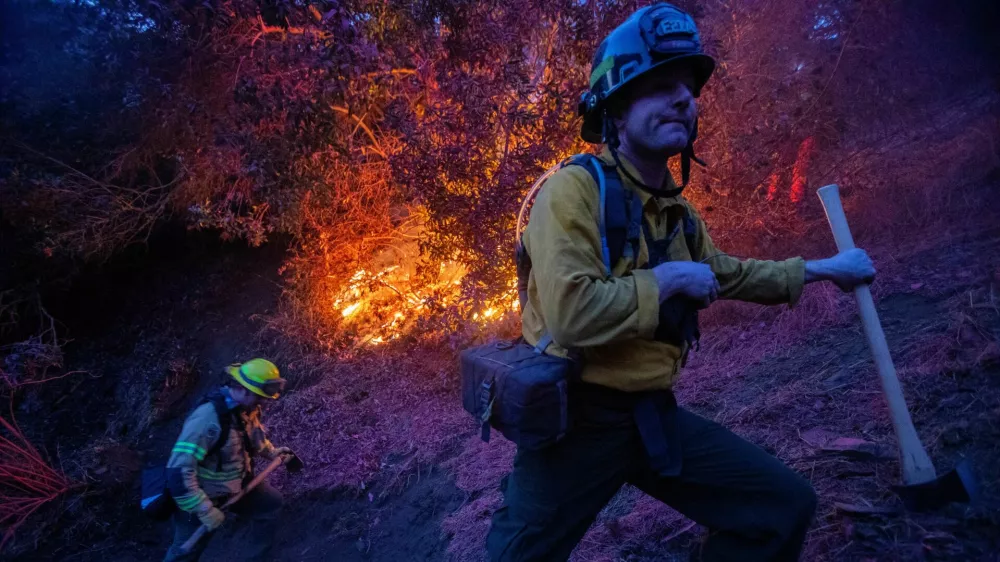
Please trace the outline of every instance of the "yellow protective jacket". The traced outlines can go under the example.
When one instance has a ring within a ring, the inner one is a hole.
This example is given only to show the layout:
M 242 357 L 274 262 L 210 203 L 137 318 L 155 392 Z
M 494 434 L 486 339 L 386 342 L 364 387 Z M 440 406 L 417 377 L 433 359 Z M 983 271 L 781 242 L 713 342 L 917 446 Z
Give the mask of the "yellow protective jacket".
M 181 510 L 189 512 L 195 510 L 206 498 L 215 499 L 238 493 L 251 470 L 251 454 L 260 454 L 266 457 L 272 457 L 275 449 L 266 436 L 265 430 L 260 421 L 260 407 L 248 412 L 240 408 L 228 412 L 233 417 L 225 443 L 213 454 L 207 454 L 220 437 L 221 425 L 214 405 L 209 401 L 197 407 L 187 418 L 168 461 L 166 473 L 168 486 L 176 504 Z M 242 429 L 237 417 L 242 421 Z
M 644 239 L 636 263 L 624 256 L 613 266 L 613 277 L 606 280 L 598 221 L 600 197 L 596 184 L 585 167 L 573 165 L 562 168 L 548 179 L 533 204 L 523 241 L 532 263 L 528 284 L 528 299 L 522 314 L 523 336 L 534 346 L 548 330 L 554 341 L 547 352 L 566 357 L 568 347 L 581 351 L 584 363 L 582 380 L 628 392 L 670 389 L 677 378 L 680 361 L 688 349 L 653 339 L 659 320 L 659 290 L 652 270 L 641 269 L 650 259 Z M 781 261 L 740 260 L 726 255 L 707 260 L 722 288 L 720 297 L 766 304 L 796 303 L 804 287 L 805 261 L 799 257 Z M 696 255 L 691 256 L 683 235 L 675 237 L 667 250 L 671 261 L 700 261 L 721 253 L 713 244 L 704 223 L 690 203 L 682 197 L 657 198 L 633 184 L 625 174 L 620 174 L 623 187 L 637 193 L 643 203 L 644 227 L 655 241 L 667 238 L 684 210 L 695 220 L 698 229 Z M 632 164 L 619 154 L 622 164 L 635 177 L 641 177 Z M 608 150 L 599 157 L 609 165 L 614 162 Z

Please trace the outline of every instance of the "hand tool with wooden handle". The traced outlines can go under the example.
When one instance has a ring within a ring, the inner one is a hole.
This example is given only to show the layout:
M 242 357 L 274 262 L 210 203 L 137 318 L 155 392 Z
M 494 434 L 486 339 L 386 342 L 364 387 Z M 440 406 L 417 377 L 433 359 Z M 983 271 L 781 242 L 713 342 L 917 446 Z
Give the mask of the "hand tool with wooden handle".
M 951 501 L 969 501 L 974 494 L 975 488 L 970 469 L 965 461 L 958 468 L 939 478 L 931 460 L 921 442 L 911 419 L 868 285 L 863 284 L 853 288 L 868 343 L 873 355 L 884 393 L 888 403 L 896 436 L 899 444 L 903 484 L 895 489 L 910 509 L 935 507 Z M 838 250 L 841 252 L 856 248 L 841 203 L 838 185 L 829 185 L 819 189 L 818 193 L 830 224 Z
M 220 510 L 225 510 L 237 502 L 267 478 L 271 473 L 284 464 L 288 463 L 290 470 L 296 470 L 301 469 L 302 464 L 298 457 L 293 454 L 286 454 L 275 458 L 238 493 L 234 495 L 220 507 Z M 183 553 L 189 553 L 197 543 L 209 530 L 205 525 L 201 525 L 181 547 Z

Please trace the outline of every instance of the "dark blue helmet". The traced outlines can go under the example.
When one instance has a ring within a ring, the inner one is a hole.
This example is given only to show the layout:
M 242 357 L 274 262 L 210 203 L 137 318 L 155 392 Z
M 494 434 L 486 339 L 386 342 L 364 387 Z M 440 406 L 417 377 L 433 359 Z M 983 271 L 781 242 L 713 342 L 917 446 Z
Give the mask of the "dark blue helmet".
M 644 74 L 667 65 L 686 64 L 693 70 L 696 82 L 693 94 L 696 98 L 714 70 L 715 60 L 703 52 L 698 31 L 693 19 L 689 14 L 670 4 L 659 3 L 638 11 L 611 32 L 601 43 L 593 59 L 589 90 L 583 94 L 578 111 L 584 118 L 581 134 L 583 140 L 593 143 L 605 142 L 604 117 L 605 102 L 628 82 Z

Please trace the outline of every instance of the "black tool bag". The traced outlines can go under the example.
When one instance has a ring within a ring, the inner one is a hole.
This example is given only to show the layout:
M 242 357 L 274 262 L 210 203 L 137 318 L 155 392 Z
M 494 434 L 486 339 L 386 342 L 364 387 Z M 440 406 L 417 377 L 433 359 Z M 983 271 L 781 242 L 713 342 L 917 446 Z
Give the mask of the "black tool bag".
M 546 354 L 521 339 L 513 341 L 496 342 L 465 350 L 460 355 L 462 378 L 463 407 L 481 422 L 483 440 L 488 442 L 491 426 L 520 448 L 531 450 L 541 449 L 560 441 L 569 429 L 568 384 L 579 375 L 578 361 Z
M 481 424 L 483 440 L 488 442 L 491 426 L 522 449 L 537 450 L 551 445 L 562 439 L 569 429 L 568 387 L 580 374 L 580 361 L 545 354 L 545 350 L 552 341 L 550 334 L 544 334 L 537 346 L 532 346 L 522 339 L 487 344 L 463 351 L 460 356 L 464 408 Z M 623 189 L 616 172 L 592 155 L 578 155 L 563 162 L 558 166 L 580 165 L 591 174 L 600 192 L 601 204 L 606 216 L 599 223 L 603 247 L 608 248 L 608 238 L 612 239 L 611 244 L 620 255 L 624 247 L 638 247 L 639 223 L 635 220 L 632 230 L 635 245 L 626 245 L 630 214 L 637 216 L 641 213 L 641 204 Z M 530 257 L 519 239 L 515 251 L 519 297 L 523 308 L 527 298 L 527 285 L 531 267 Z M 529 205 L 532 196 L 554 169 L 542 176 L 531 190 L 522 207 L 519 223 Z M 607 275 L 611 276 L 611 267 L 613 251 L 603 255 Z
M 177 508 L 167 485 L 166 470 L 164 466 L 157 466 L 143 470 L 141 478 L 141 511 L 152 520 L 161 521 L 168 519 Z

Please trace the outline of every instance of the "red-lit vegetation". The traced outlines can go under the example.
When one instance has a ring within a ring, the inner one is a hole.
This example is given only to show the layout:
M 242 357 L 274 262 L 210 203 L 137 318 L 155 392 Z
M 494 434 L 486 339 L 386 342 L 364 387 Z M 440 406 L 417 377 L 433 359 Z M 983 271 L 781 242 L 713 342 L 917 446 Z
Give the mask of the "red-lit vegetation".
M 3 536 L 0 540 L 0 549 L 10 539 L 21 525 L 35 512 L 49 502 L 59 497 L 70 489 L 71 482 L 61 471 L 54 469 L 51 465 L 25 437 L 11 415 L 9 420 L 0 416 L 0 490 L 0 528 L 3 528 Z
M 171 217 L 255 245 L 280 232 L 294 237 L 293 256 L 286 265 L 290 321 L 283 327 L 330 349 L 345 350 L 415 332 L 440 338 L 462 331 L 476 319 L 510 312 L 512 229 L 520 198 L 536 176 L 562 158 L 585 148 L 576 139 L 575 106 L 595 42 L 637 4 L 517 1 L 512 3 L 379 2 L 259 8 L 255 1 L 230 1 L 214 7 L 120 1 L 94 8 L 84 4 L 26 5 L 12 13 L 9 27 L 20 36 L 5 73 L 5 171 L 0 191 L 23 258 L 53 270 L 83 260 L 104 259 L 147 237 L 156 224 Z M 710 217 L 715 234 L 737 254 L 769 246 L 814 228 L 818 210 L 806 192 L 824 182 L 840 181 L 852 196 L 878 201 L 920 198 L 935 179 L 915 187 L 882 164 L 889 150 L 916 153 L 923 162 L 943 153 L 942 144 L 976 147 L 974 138 L 932 139 L 912 123 L 932 123 L 948 110 L 952 121 L 980 117 L 985 63 L 959 35 L 960 16 L 940 23 L 917 9 L 860 0 L 813 4 L 771 0 L 766 2 L 690 4 L 721 64 L 702 104 L 700 153 L 711 165 L 696 175 L 690 196 Z M 982 151 L 963 150 L 960 159 L 982 167 Z M 36 37 L 25 31 L 41 25 L 61 32 Z M 914 227 L 928 227 L 919 217 L 907 217 Z

